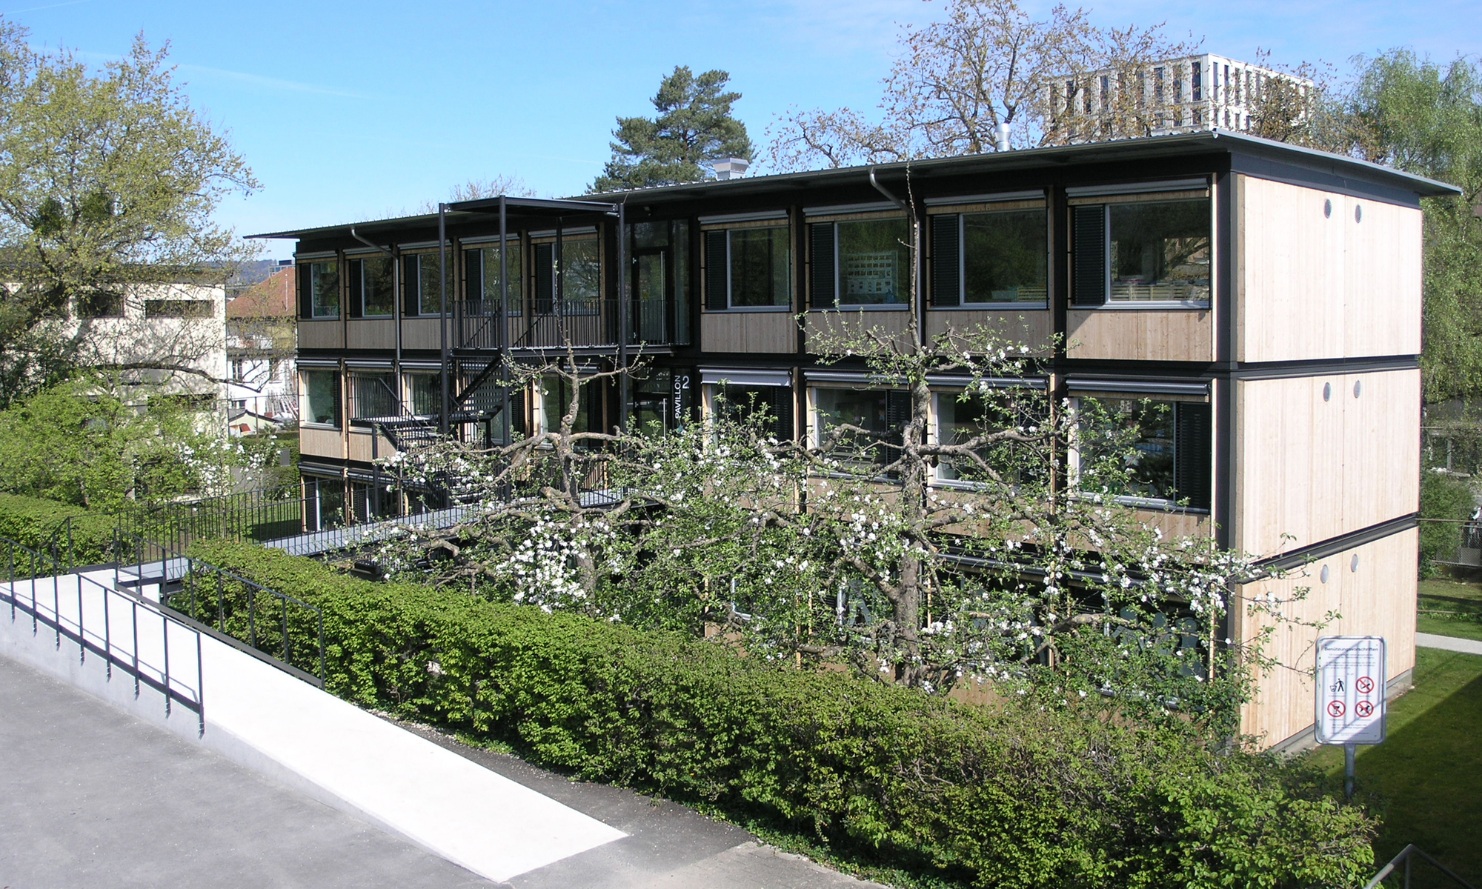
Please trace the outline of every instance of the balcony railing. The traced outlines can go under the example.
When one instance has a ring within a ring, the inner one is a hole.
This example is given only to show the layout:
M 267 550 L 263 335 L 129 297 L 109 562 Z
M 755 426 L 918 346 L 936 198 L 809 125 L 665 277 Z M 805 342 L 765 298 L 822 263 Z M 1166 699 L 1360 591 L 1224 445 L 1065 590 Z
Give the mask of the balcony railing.
M 629 303 L 626 331 L 622 330 L 618 300 L 610 298 L 568 298 L 560 300 L 536 300 L 504 313 L 497 304 L 479 300 L 464 301 L 455 307 L 456 344 L 465 349 L 493 350 L 507 344 L 511 349 L 522 350 L 605 347 L 615 347 L 622 342 L 628 345 L 667 345 L 676 342 L 674 320 L 665 301 L 633 301 Z M 500 339 L 501 322 L 506 336 Z

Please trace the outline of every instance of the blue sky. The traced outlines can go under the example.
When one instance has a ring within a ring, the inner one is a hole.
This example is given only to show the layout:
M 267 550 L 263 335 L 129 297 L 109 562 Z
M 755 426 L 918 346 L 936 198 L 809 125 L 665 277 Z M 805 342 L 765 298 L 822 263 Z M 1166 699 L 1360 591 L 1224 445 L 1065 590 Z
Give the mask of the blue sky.
M 760 147 L 774 118 L 791 107 L 873 107 L 897 48 L 900 25 L 919 25 L 943 14 L 942 0 L 760 0 L 658 4 L 613 0 L 510 2 L 448 0 L 422 8 L 379 0 L 221 3 L 203 0 L 0 0 L 0 15 L 28 28 L 35 48 L 67 47 L 92 64 L 122 54 L 140 32 L 152 46 L 170 42 L 170 58 L 195 109 L 229 136 L 263 183 L 260 191 L 222 206 L 218 218 L 242 234 L 336 223 L 416 211 L 469 179 L 516 176 L 543 197 L 579 194 L 609 157 L 615 116 L 647 114 L 660 79 L 678 64 L 727 70 L 743 98 L 734 108 Z M 1278 63 L 1324 60 L 1344 75 L 1352 56 L 1403 45 L 1437 60 L 1482 55 L 1482 29 L 1474 0 L 1291 0 L 1278 4 L 1208 0 L 1184 4 L 1136 0 L 1111 0 L 1087 6 L 1098 25 L 1165 24 L 1170 36 L 1194 37 L 1210 52 L 1243 59 L 1266 47 Z M 266 256 L 289 256 L 290 242 L 267 242 Z M 1025 0 L 1025 7 L 1042 16 L 1050 3 Z

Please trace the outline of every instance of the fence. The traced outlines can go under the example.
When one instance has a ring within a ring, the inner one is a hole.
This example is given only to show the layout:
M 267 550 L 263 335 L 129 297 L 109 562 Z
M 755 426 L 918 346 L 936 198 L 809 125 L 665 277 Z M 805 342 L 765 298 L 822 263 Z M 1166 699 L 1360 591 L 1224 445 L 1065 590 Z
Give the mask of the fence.
M 54 634 L 58 651 L 64 638 L 78 645 L 80 663 L 85 665 L 90 655 L 103 659 L 108 680 L 118 668 L 133 677 L 135 698 L 145 686 L 162 694 L 167 717 L 177 704 L 197 714 L 199 732 L 205 733 L 201 632 L 157 606 L 108 587 L 83 574 L 69 573 L 57 559 L 0 537 L 0 550 L 3 554 L 4 585 L 0 585 L 0 599 L 13 625 L 23 614 L 31 619 L 33 634 L 40 635 L 43 627 Z

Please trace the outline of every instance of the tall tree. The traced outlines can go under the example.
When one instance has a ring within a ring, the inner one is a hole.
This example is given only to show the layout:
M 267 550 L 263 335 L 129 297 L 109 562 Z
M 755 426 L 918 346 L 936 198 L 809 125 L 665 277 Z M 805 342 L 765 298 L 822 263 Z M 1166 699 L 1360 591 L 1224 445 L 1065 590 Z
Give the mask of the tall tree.
M 878 121 L 852 109 L 795 111 L 778 120 L 771 132 L 770 159 L 781 171 L 987 152 L 996 149 L 1000 125 L 1009 127 L 1008 142 L 1015 147 L 1033 147 L 1096 138 L 1120 138 L 1146 134 L 1155 126 L 1164 107 L 1154 92 L 1128 87 L 1139 83 L 1151 61 L 1191 54 L 1194 45 L 1166 38 L 1161 27 L 1100 28 L 1092 23 L 1084 9 L 1055 5 L 1047 19 L 1034 19 L 1014 0 L 950 0 L 946 20 L 902 34 L 902 55 L 884 81 Z M 1106 112 L 1095 118 L 1069 113 L 1069 109 L 1105 98 Z
M 678 66 L 662 82 L 653 100 L 656 117 L 618 117 L 612 145 L 613 156 L 589 190 L 599 192 L 699 181 L 706 177 L 705 160 L 734 157 L 751 161 L 753 148 L 744 124 L 732 116 L 732 104 L 741 98 L 740 92 L 724 91 L 730 75 L 722 70 L 711 70 L 695 76 L 688 66 Z
M 1425 198 L 1424 341 L 1422 360 L 1425 399 L 1431 403 L 1453 398 L 1475 398 L 1482 393 L 1482 238 L 1482 88 L 1482 62 L 1462 58 L 1443 66 L 1400 49 L 1360 63 L 1355 83 L 1345 103 L 1348 149 L 1361 157 L 1456 185 L 1463 193 L 1457 198 Z
M 155 50 L 138 38 L 128 55 L 93 72 L 68 51 L 32 52 L 24 29 L 0 18 L 0 253 L 8 286 L 0 301 L 0 407 L 62 377 L 82 359 L 89 333 L 80 308 L 92 301 L 136 300 L 149 286 L 195 282 L 223 283 L 228 267 L 251 252 L 212 219 L 212 212 L 226 195 L 251 191 L 258 183 L 225 138 L 192 110 L 166 63 L 167 48 Z M 158 370 L 181 366 L 195 356 L 157 355 Z

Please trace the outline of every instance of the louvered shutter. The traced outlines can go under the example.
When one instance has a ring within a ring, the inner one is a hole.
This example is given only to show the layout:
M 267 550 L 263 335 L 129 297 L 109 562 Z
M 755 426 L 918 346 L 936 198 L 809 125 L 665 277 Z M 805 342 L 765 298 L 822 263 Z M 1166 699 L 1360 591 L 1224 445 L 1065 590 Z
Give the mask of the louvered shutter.
M 833 307 L 837 302 L 835 263 L 835 228 L 833 223 L 818 223 L 810 226 L 811 252 L 811 305 L 816 308 Z
M 464 250 L 464 288 L 465 300 L 477 307 L 472 311 L 479 313 L 490 311 L 490 307 L 483 305 L 485 297 L 483 283 L 484 278 L 483 267 L 483 251 L 479 249 Z
M 728 258 L 728 231 L 710 231 L 705 233 L 706 289 L 706 309 L 712 311 L 722 311 L 729 308 L 729 284 L 730 272 Z
M 348 262 L 349 279 L 349 304 L 347 308 L 349 317 L 358 318 L 363 317 L 364 277 L 364 269 L 365 261 L 357 259 Z
M 961 237 L 960 215 L 950 214 L 932 217 L 932 305 L 940 307 L 957 306 L 961 304 Z
M 772 388 L 772 409 L 776 425 L 775 434 L 779 441 L 792 441 L 794 437 L 794 392 L 790 386 L 780 386 Z
M 910 423 L 912 415 L 910 393 L 906 391 L 892 390 L 886 392 L 886 418 L 888 431 L 883 439 L 894 445 L 900 446 L 904 440 L 904 429 Z M 882 464 L 893 463 L 900 455 L 899 447 L 893 448 L 879 448 L 878 458 Z
M 1106 256 L 1106 211 L 1104 205 L 1086 205 L 1074 207 L 1074 282 L 1073 303 L 1078 306 L 1098 306 L 1106 303 L 1107 279 Z
M 1212 457 L 1211 434 L 1211 410 L 1209 404 L 1182 402 L 1175 404 L 1175 450 L 1174 483 L 1177 499 L 1187 499 L 1191 508 L 1209 509 L 1211 504 Z
M 297 269 L 298 301 L 298 313 L 300 318 L 310 320 L 313 316 L 313 279 L 311 263 L 301 263 Z
M 420 298 L 422 274 L 422 263 L 426 257 L 419 255 L 402 256 L 403 277 L 402 288 L 402 303 L 403 315 L 409 317 L 417 316 L 420 312 Z
M 535 266 L 535 307 L 537 312 L 546 314 L 553 313 L 555 298 L 555 282 L 554 249 L 552 244 L 539 244 L 534 247 Z

